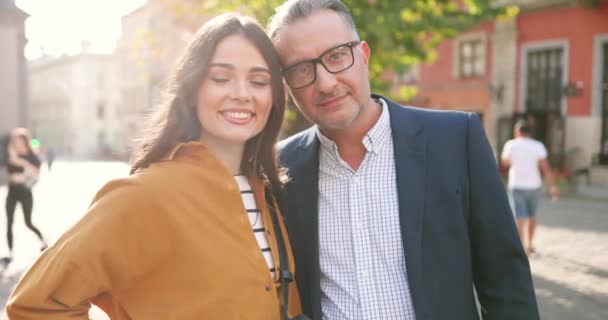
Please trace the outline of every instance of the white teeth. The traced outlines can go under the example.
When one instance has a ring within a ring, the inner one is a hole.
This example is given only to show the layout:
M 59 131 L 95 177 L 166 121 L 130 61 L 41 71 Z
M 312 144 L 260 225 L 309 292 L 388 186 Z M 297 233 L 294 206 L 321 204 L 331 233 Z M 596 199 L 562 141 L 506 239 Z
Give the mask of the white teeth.
M 252 115 L 251 113 L 247 112 L 225 112 L 225 114 L 229 117 L 241 120 L 247 119 L 251 117 Z

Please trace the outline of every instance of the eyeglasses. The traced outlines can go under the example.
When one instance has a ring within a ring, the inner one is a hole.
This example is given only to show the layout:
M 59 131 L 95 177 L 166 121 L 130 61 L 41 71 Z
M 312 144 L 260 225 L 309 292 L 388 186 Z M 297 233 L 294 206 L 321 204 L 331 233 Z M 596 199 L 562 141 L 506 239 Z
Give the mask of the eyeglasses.
M 283 71 L 283 75 L 289 86 L 293 89 L 299 89 L 307 86 L 313 83 L 316 79 L 316 64 L 318 63 L 322 65 L 328 72 L 333 74 L 341 72 L 351 67 L 354 63 L 353 47 L 359 45 L 361 41 L 354 41 L 336 46 L 327 50 L 318 57 L 314 59 L 303 61 L 287 67 Z

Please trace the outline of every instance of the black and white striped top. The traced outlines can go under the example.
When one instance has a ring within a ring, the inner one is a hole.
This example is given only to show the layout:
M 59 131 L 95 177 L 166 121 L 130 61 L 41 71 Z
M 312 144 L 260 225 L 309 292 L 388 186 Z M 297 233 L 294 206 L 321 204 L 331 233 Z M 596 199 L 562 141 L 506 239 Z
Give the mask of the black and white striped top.
M 239 175 L 234 177 L 238 184 L 245 208 L 253 231 L 258 244 L 261 250 L 270 271 L 272 279 L 275 275 L 275 265 L 266 235 L 266 231 L 260 211 L 256 204 L 255 198 L 251 187 L 246 176 Z

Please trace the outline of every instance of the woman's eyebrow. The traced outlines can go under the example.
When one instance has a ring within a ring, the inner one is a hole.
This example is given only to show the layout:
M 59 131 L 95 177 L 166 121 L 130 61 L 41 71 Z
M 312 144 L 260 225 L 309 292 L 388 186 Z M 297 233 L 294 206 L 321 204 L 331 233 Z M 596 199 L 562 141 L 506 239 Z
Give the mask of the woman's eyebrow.
M 233 64 L 227 63 L 215 62 L 217 63 L 212 63 L 208 66 L 211 68 L 212 67 L 218 67 L 225 68 L 233 70 L 237 68 Z M 265 67 L 259 66 L 256 66 L 249 68 L 249 72 L 260 72 L 271 73 L 269 69 Z

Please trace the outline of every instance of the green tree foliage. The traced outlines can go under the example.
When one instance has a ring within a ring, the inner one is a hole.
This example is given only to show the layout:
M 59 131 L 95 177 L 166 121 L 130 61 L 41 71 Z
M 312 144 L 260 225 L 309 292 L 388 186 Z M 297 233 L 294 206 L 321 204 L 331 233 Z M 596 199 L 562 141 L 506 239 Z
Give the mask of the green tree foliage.
M 372 50 L 372 58 L 370 62 L 370 75 L 373 92 L 387 92 L 390 85 L 389 77 L 381 76 L 385 71 L 403 75 L 412 65 L 421 62 L 433 62 L 437 57 L 436 48 L 444 39 L 452 37 L 484 21 L 511 17 L 519 13 L 516 6 L 497 6 L 493 0 L 342 0 L 350 8 L 361 38 L 367 42 Z M 188 1 L 177 1 L 173 11 L 179 13 L 183 17 L 227 11 L 237 11 L 257 17 L 264 25 L 274 13 L 274 9 L 284 1 L 278 0 L 190 0 Z M 404 88 L 397 99 L 407 99 L 417 91 Z M 295 114 L 287 114 L 287 122 L 300 121 Z M 302 125 L 297 122 L 291 131 L 301 130 Z

